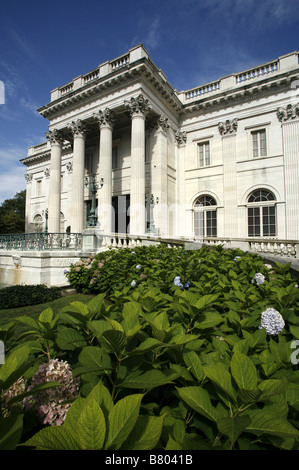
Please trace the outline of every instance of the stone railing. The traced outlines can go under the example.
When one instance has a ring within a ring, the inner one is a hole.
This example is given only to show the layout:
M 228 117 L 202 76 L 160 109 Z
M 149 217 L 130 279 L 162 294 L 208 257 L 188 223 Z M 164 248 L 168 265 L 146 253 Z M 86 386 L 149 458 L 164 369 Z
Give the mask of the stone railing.
M 0 235 L 0 250 L 36 251 L 73 250 L 82 250 L 82 234 L 74 233 L 66 234 L 68 233 L 20 233 L 18 234 L 4 234 Z
M 230 90 L 237 90 L 245 85 L 249 84 L 258 85 L 260 81 L 264 80 L 273 76 L 277 76 L 286 72 L 299 68 L 298 59 L 298 53 L 294 52 L 280 57 L 277 59 L 255 67 L 250 68 L 242 72 L 230 74 L 216 81 L 210 82 L 201 86 L 180 92 L 178 95 L 181 100 L 184 104 L 194 101 L 226 92 Z
M 295 258 L 299 258 L 299 241 L 283 240 L 266 240 L 260 239 L 258 240 L 248 240 L 249 246 L 249 250 L 255 252 L 260 253 L 258 252 L 284 257 Z
M 112 248 L 133 248 L 137 246 L 141 246 L 147 244 L 161 244 L 166 245 L 169 247 L 174 247 L 184 246 L 184 241 L 180 239 L 175 239 L 161 238 L 148 236 L 114 233 L 109 234 L 105 234 L 99 237 L 100 241 L 100 245 L 102 250 Z

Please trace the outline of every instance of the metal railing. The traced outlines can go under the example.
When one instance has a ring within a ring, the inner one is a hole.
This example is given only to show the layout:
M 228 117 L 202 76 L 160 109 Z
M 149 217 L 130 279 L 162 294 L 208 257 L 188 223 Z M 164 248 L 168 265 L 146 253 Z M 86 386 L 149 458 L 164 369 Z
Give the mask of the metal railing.
M 32 251 L 76 250 L 82 250 L 82 233 L 18 233 L 16 234 L 0 234 L 0 250 L 9 250 Z

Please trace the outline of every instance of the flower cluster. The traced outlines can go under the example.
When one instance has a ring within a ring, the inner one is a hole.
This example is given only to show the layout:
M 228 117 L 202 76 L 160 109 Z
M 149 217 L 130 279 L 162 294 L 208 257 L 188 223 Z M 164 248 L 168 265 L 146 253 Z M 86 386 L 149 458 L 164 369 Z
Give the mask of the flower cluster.
M 174 279 L 174 284 L 175 286 L 179 286 L 182 291 L 184 291 L 184 289 L 188 289 L 190 286 L 190 281 L 188 281 L 184 284 L 181 283 L 180 276 L 176 276 Z
M 265 281 L 265 277 L 264 275 L 260 273 L 256 273 L 254 277 L 254 279 L 252 279 L 252 283 L 255 283 L 259 285 L 263 284 Z
M 259 329 L 265 328 L 267 334 L 271 336 L 276 335 L 278 335 L 283 329 L 285 325 L 283 318 L 279 312 L 272 308 L 267 308 L 261 315 L 261 322 L 259 326 Z
M 67 362 L 56 359 L 52 359 L 47 363 L 42 364 L 32 379 L 31 384 L 28 388 L 28 392 L 38 385 L 49 382 L 56 381 L 62 385 L 59 387 L 50 388 L 36 395 L 25 398 L 24 402 L 25 408 L 38 410 L 39 415 L 42 420 L 43 424 L 56 425 L 61 425 L 64 421 L 68 410 L 71 405 L 70 403 L 63 403 L 66 401 L 77 397 L 79 389 L 79 378 L 73 378 L 71 368 Z
M 25 392 L 26 384 L 26 380 L 22 377 L 20 377 L 17 381 L 2 394 L 0 398 L 0 403 L 1 413 L 3 417 L 7 417 L 10 413 L 8 409 L 8 404 L 9 400 L 15 397 L 20 394 Z

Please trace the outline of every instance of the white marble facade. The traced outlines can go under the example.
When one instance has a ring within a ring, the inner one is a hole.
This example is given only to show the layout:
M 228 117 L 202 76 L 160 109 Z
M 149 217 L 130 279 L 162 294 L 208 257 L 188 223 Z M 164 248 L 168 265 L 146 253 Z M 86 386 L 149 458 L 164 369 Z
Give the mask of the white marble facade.
M 156 67 L 143 45 L 139 45 L 117 59 L 104 63 L 91 72 L 76 78 L 66 85 L 51 91 L 51 102 L 39 109 L 39 113 L 50 121 L 46 142 L 29 148 L 28 156 L 22 160 L 27 169 L 26 232 L 32 232 L 45 230 L 46 214 L 49 232 L 82 232 L 88 224 L 92 198 L 91 190 L 84 185 L 84 178 L 93 174 L 98 185 L 96 200 L 99 232 L 106 233 L 115 232 L 142 235 L 151 230 L 153 234 L 163 237 L 185 237 L 189 238 L 220 237 L 244 239 L 265 238 L 299 241 L 299 77 L 298 52 L 293 52 L 270 62 L 190 90 L 178 92 L 171 85 L 162 71 Z

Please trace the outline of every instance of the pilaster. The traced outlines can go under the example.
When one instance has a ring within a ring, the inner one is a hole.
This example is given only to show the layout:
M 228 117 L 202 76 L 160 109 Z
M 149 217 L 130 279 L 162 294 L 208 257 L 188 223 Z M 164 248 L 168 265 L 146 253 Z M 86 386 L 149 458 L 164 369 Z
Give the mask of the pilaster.
M 27 233 L 31 231 L 30 227 L 31 213 L 31 201 L 32 185 L 33 175 L 29 173 L 25 173 L 26 185 L 26 198 L 25 217 L 25 233 Z

